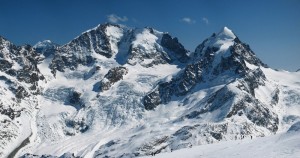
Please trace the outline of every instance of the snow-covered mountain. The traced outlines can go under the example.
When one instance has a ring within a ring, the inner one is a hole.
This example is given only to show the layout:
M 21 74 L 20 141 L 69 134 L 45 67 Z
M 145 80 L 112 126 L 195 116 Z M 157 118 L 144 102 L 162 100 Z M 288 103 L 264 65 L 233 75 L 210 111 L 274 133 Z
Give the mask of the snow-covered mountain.
M 68 157 L 135 157 L 176 150 L 192 146 L 253 137 L 263 137 L 287 131 L 290 126 L 300 120 L 300 74 L 296 72 L 276 71 L 270 68 L 257 57 L 247 44 L 243 43 L 231 30 L 225 27 L 202 42 L 194 52 L 190 52 L 174 37 L 167 33 L 160 32 L 152 28 L 131 28 L 121 25 L 107 23 L 98 26 L 83 33 L 65 45 L 60 46 L 49 41 L 40 42 L 33 47 L 29 46 L 16 46 L 1 37 L 0 48 L 1 113 L 0 118 L 1 123 L 0 134 L 1 139 L 0 150 L 1 157 L 42 157 L 42 155 Z

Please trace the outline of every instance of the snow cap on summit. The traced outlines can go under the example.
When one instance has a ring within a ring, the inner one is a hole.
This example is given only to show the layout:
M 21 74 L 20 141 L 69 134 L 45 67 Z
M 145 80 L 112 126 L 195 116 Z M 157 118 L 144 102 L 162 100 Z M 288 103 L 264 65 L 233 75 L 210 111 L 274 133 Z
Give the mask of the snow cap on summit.
M 218 32 L 217 36 L 225 38 L 232 38 L 232 39 L 236 38 L 235 34 L 227 27 L 225 27 L 227 26 L 223 27 L 219 33 Z
M 41 43 L 52 43 L 52 41 L 50 40 L 45 40 Z
M 50 40 L 43 40 L 45 41 L 40 41 L 33 46 L 33 47 L 37 48 L 35 47 L 44 47 L 48 45 L 51 45 L 52 43 L 52 41 Z
M 40 41 L 33 46 L 33 48 L 44 48 L 49 47 L 47 48 L 52 47 L 56 47 L 60 45 L 55 43 L 54 43 L 50 40 L 42 40 L 44 41 Z

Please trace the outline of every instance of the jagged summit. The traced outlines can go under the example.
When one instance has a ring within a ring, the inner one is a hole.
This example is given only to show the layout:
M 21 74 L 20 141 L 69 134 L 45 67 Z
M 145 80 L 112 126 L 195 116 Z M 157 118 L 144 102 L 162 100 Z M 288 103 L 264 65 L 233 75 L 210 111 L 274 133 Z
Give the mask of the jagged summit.
M 42 54 L 46 57 L 51 56 L 55 54 L 55 52 L 59 46 L 58 44 L 54 43 L 50 40 L 43 40 L 45 41 L 40 41 L 32 47 L 39 53 Z
M 56 47 L 60 47 L 58 46 L 60 45 L 53 42 L 50 40 L 43 40 L 45 41 L 40 41 L 33 46 L 33 48 L 38 49 L 36 50 L 47 49 Z
M 222 38 L 224 38 L 235 39 L 236 37 L 236 35 L 232 32 L 233 31 L 228 28 L 229 27 L 224 26 L 226 27 L 223 27 L 217 35 L 218 36 Z
M 127 64 L 134 65 L 138 64 L 145 67 L 150 67 L 155 65 L 179 62 L 180 63 L 188 62 L 188 52 L 180 42 L 175 38 L 166 33 L 160 32 L 152 28 L 147 27 L 143 28 L 131 28 L 121 25 L 106 23 L 98 26 L 83 33 L 68 43 L 60 47 L 58 52 L 55 55 L 51 64 L 52 71 L 64 71 L 65 68 L 69 68 L 72 70 L 76 69 L 80 65 L 90 65 L 96 62 L 98 57 L 102 56 L 108 59 L 115 59 L 115 61 L 122 65 Z
M 42 40 L 44 41 L 40 41 L 33 46 L 34 48 L 39 47 L 41 47 L 53 44 L 51 40 Z
M 224 82 L 229 83 L 237 79 L 244 79 L 251 80 L 252 88 L 249 89 L 249 93 L 254 96 L 254 88 L 258 87 L 258 85 L 262 84 L 265 78 L 263 73 L 260 69 L 261 66 L 266 67 L 255 55 L 248 45 L 242 42 L 225 26 L 218 34 L 214 34 L 202 42 L 196 49 L 193 55 L 193 60 L 182 71 L 172 78 L 172 80 L 165 83 L 161 83 L 150 93 L 144 98 L 144 102 L 146 110 L 151 110 L 160 104 L 169 102 L 173 96 L 182 96 L 193 90 L 197 86 L 211 81 L 211 85 L 216 85 L 224 83 Z
M 76 39 L 82 35 L 89 32 L 94 31 L 101 28 L 102 27 L 110 27 L 110 26 L 122 28 L 130 28 L 126 26 L 125 25 L 113 23 L 108 22 L 104 22 L 106 23 L 99 24 L 96 26 L 83 32 L 80 34 L 78 34 L 80 35 L 74 38 L 75 39 Z
M 225 60 L 231 60 L 231 62 L 241 62 L 242 65 L 245 65 L 245 62 L 259 66 L 267 67 L 267 65 L 261 62 L 259 58 L 256 57 L 255 53 L 251 50 L 250 46 L 242 42 L 231 30 L 226 27 L 223 27 L 219 33 L 215 33 L 210 37 L 205 40 L 199 45 L 197 47 L 193 55 L 194 57 L 194 62 L 196 62 L 200 60 L 207 60 L 212 61 L 208 63 L 213 63 L 213 65 L 211 66 L 217 65 L 221 62 Z
M 0 44 L 10 44 L 12 43 L 5 38 L 1 36 L 0 37 Z
M 197 60 L 204 57 L 206 52 L 209 52 L 210 55 L 226 56 L 230 55 L 227 53 L 231 53 L 227 50 L 229 50 L 229 47 L 233 46 L 234 42 L 234 38 L 235 40 L 237 38 L 231 30 L 226 27 L 223 27 L 220 32 L 216 33 L 215 33 L 210 37 L 205 40 L 198 46 L 197 47 L 194 54 L 194 56 L 197 58 L 193 58 Z

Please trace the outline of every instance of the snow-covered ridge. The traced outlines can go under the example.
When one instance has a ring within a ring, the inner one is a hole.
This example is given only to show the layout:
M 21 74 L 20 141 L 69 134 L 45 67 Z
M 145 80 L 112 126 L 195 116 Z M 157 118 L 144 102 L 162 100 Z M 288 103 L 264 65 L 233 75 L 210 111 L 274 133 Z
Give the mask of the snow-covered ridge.
M 79 64 L 88 65 L 96 61 L 99 57 L 98 55 L 108 58 L 115 58 L 118 63 L 122 65 L 128 63 L 132 65 L 139 64 L 146 67 L 154 65 L 177 62 L 185 62 L 186 60 L 188 52 L 178 41 L 173 39 L 169 34 L 160 32 L 154 29 L 146 27 L 141 29 L 135 27 L 134 29 L 119 25 L 106 23 L 108 24 L 99 25 L 95 28 L 85 32 L 70 42 L 60 47 L 55 55 L 51 66 L 53 70 L 53 72 L 57 70 L 62 71 L 66 68 L 75 69 Z M 171 42 L 174 47 L 169 47 Z M 169 38 L 163 38 L 167 36 Z
M 34 48 L 45 47 L 46 47 L 53 44 L 50 40 L 43 40 L 45 41 L 40 41 L 33 46 Z

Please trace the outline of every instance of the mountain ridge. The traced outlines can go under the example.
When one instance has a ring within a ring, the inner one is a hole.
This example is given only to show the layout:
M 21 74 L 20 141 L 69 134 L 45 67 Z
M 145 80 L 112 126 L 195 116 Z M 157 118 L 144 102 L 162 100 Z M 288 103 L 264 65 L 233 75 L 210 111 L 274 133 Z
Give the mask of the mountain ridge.
M 84 32 L 73 40 L 61 46 L 45 41 L 46 45 L 40 43 L 41 47 L 22 46 L 16 46 L 8 44 L 3 40 L 0 51 L 2 68 L 0 74 L 0 95 L 4 98 L 11 97 L 20 99 L 4 100 L 4 105 L 0 106 L 1 113 L 0 119 L 7 127 L 0 131 L 1 136 L 11 138 L 1 140 L 8 146 L 1 146 L 0 154 L 5 156 L 15 148 L 14 144 L 30 138 L 30 142 L 15 155 L 24 157 L 41 157 L 46 155 L 59 156 L 64 155 L 84 157 L 134 157 L 176 150 L 193 146 L 231 140 L 237 140 L 249 137 L 261 137 L 271 135 L 286 130 L 294 123 L 300 120 L 300 112 L 296 110 L 300 103 L 296 100 L 300 97 L 299 74 L 272 70 L 257 57 L 248 45 L 242 42 L 229 28 L 225 27 L 219 32 L 206 39 L 191 53 L 185 49 L 178 39 L 170 35 L 148 27 L 138 29 L 124 26 L 105 23 Z M 24 89 L 12 90 L 6 90 L 21 84 Z M 17 72 L 17 76 L 11 74 L 9 70 Z M 286 80 L 281 80 L 280 76 L 285 76 Z M 13 65 L 19 65 L 17 70 Z M 10 58 L 9 54 L 16 54 Z

